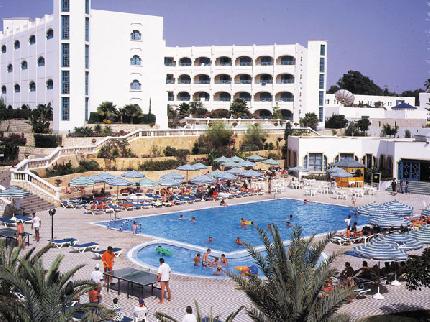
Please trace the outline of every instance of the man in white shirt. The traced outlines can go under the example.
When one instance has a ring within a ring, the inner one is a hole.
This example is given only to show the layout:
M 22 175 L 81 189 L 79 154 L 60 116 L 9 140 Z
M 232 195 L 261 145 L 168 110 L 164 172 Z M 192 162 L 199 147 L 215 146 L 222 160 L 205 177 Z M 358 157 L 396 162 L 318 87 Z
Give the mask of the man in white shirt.
M 40 217 L 35 214 L 37 213 L 33 213 L 32 224 L 32 226 L 35 232 L 35 238 L 36 242 L 39 242 L 40 240 L 40 231 L 41 221 Z
M 100 267 L 98 263 L 97 263 L 94 269 L 91 274 L 91 281 L 95 282 L 93 283 L 101 284 L 104 278 L 103 274 L 100 270 Z
M 351 215 L 347 215 L 349 216 L 344 220 L 347 227 L 351 226 L 350 225 L 351 219 Z
M 192 310 L 191 306 L 187 306 L 186 309 L 186 313 L 182 320 L 182 322 L 197 322 L 197 318 L 195 316 L 192 312 Z
M 167 289 L 168 297 L 168 301 L 172 300 L 171 299 L 171 291 L 169 285 L 170 274 L 171 270 L 169 264 L 165 263 L 164 258 L 159 258 L 160 265 L 157 272 L 157 281 L 160 282 L 161 287 L 160 302 L 158 303 L 163 304 L 164 302 L 165 292 Z
M 139 298 L 139 306 L 135 306 L 134 308 L 133 315 L 133 321 L 136 322 L 145 322 L 147 321 L 147 317 L 148 309 L 146 306 L 143 298 Z

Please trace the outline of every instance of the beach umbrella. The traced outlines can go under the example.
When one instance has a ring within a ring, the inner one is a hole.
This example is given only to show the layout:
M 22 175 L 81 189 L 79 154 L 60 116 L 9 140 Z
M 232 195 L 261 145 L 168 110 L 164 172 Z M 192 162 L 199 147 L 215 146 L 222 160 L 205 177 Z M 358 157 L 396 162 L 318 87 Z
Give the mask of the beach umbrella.
M 165 186 L 169 187 L 180 186 L 183 180 L 180 180 L 172 178 L 162 178 L 164 179 L 160 179 L 158 183 L 161 186 Z
M 160 180 L 171 179 L 178 181 L 182 181 L 184 180 L 184 176 L 182 174 L 175 172 L 170 172 L 160 177 Z
M 255 155 L 257 154 L 253 155 L 252 155 L 247 158 L 247 160 L 254 162 L 259 162 L 265 160 L 265 158 L 264 158 L 259 155 Z
M 344 169 L 340 168 L 341 167 L 333 167 L 329 169 L 328 168 L 327 172 L 330 173 L 336 172 Z
M 338 170 L 330 173 L 331 178 L 332 177 L 339 178 L 349 178 L 353 177 L 353 175 L 342 169 Z
M 231 161 L 236 162 L 242 162 L 245 161 L 241 158 L 237 156 L 233 156 L 231 159 Z
M 430 208 L 427 208 L 422 210 L 422 215 L 429 216 L 430 216 Z
M 309 169 L 306 168 L 302 166 L 298 166 L 290 168 L 287 170 L 290 172 L 309 172 Z
M 29 195 L 29 192 L 26 191 L 20 188 L 13 186 L 10 187 L 4 190 L 0 191 L 0 197 L 7 198 L 16 199 L 20 199 L 25 197 Z
M 196 163 L 192 165 L 195 171 L 196 170 L 202 170 L 207 169 L 207 166 L 202 163 L 198 162 L 199 163 Z
M 392 213 L 407 215 L 411 215 L 413 212 L 413 208 L 410 206 L 395 200 L 394 201 L 390 201 L 383 204 L 388 210 Z
M 220 163 L 226 162 L 230 159 L 225 157 L 226 156 L 222 156 L 213 160 L 218 163 Z
M 191 179 L 191 183 L 194 184 L 211 184 L 215 182 L 215 178 L 212 177 L 208 175 L 199 175 L 201 176 L 197 176 Z
M 105 172 L 101 172 L 103 173 L 100 173 L 91 177 L 94 181 L 96 183 L 104 183 L 109 179 L 113 179 L 117 177 L 113 175 Z
M 217 179 L 228 180 L 232 180 L 236 179 L 236 176 L 234 174 L 224 171 L 213 171 L 215 172 L 211 172 L 209 175 Z M 239 168 L 235 168 L 233 169 L 237 169 Z
M 270 158 L 271 159 L 269 159 L 262 161 L 262 163 L 272 166 L 279 166 L 279 162 L 275 160 Z
M 256 164 L 250 161 L 242 161 L 237 163 L 242 167 L 254 167 L 255 165 Z
M 420 228 L 420 229 L 416 231 L 412 231 L 410 234 L 415 237 L 418 241 L 424 244 L 429 245 L 430 243 L 430 225 L 425 225 Z
M 91 176 L 82 176 L 80 177 L 74 178 L 74 179 L 70 181 L 69 185 L 73 187 L 81 187 L 94 185 L 95 181 L 94 180 Z
M 155 181 L 151 180 L 150 179 L 145 177 L 146 178 L 144 178 L 138 182 L 141 187 L 153 187 L 158 185 L 159 184 Z
M 122 174 L 121 176 L 125 178 L 144 178 L 145 176 L 144 174 L 138 171 L 133 170 L 131 171 L 127 171 L 123 173 Z
M 242 167 L 240 163 L 239 162 L 229 161 L 222 164 L 226 169 L 226 167 L 231 168 L 238 168 Z
M 195 170 L 193 166 L 194 165 L 188 164 L 184 164 L 186 165 L 182 165 L 176 168 L 176 170 L 183 171 L 193 171 Z
M 386 214 L 383 216 L 370 216 L 369 223 L 373 225 L 378 226 L 382 228 L 392 228 L 390 227 L 397 228 L 404 227 L 408 226 L 409 222 L 407 219 L 391 214 Z
M 375 211 L 379 211 L 381 208 L 380 204 L 375 203 L 372 203 L 357 207 L 357 210 L 358 214 L 364 215 L 368 215 L 375 212 Z
M 396 243 L 399 247 L 399 249 L 401 249 L 405 251 L 416 250 L 422 248 L 423 245 L 415 236 L 408 233 L 392 233 L 394 234 L 389 234 L 382 237 L 377 237 L 378 240 L 382 240 Z
M 225 172 L 235 175 L 239 175 L 244 171 L 241 168 L 237 167 L 230 169 Z
M 404 251 L 400 249 L 396 243 L 383 240 L 375 239 L 365 245 L 354 247 L 352 251 L 355 256 L 362 257 L 376 260 L 391 261 L 397 261 L 406 260 L 408 256 Z
M 134 183 L 120 177 L 116 177 L 114 178 L 106 179 L 105 183 L 111 186 L 117 186 L 115 187 L 124 186 L 129 186 L 134 184 Z
M 239 174 L 240 176 L 249 177 L 259 177 L 263 175 L 262 173 L 257 171 L 251 170 L 246 170 Z

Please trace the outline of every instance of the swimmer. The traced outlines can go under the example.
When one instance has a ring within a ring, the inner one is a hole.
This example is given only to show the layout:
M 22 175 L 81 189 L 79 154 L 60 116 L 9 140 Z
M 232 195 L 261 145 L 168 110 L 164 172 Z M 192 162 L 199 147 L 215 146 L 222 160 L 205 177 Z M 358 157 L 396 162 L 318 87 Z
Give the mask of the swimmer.
M 242 241 L 241 241 L 239 236 L 238 236 L 235 241 L 236 244 L 238 245 L 242 245 Z
M 196 223 L 196 217 L 193 216 L 191 219 L 191 223 Z
M 213 273 L 214 276 L 219 276 L 223 275 L 222 267 L 220 266 L 217 267 L 217 268 Z
M 291 213 L 289 216 L 290 222 L 292 220 L 293 216 Z
M 210 236 L 208 238 L 208 243 L 212 243 L 213 242 L 213 238 L 214 237 Z
M 307 204 L 308 202 L 308 200 L 306 199 L 304 199 L 304 204 Z
M 214 259 L 210 264 L 210 266 L 214 267 L 218 267 L 219 265 L 219 259 L 220 258 L 216 257 Z
M 211 253 L 211 249 L 209 247 L 206 252 L 203 255 L 202 261 L 202 265 L 203 267 L 207 267 L 209 264 L 210 263 L 209 258 L 209 254 Z
M 228 265 L 228 261 L 224 253 L 223 255 L 222 253 L 221 258 L 221 263 L 223 266 L 227 266 Z
M 240 225 L 243 226 L 245 225 L 245 221 L 244 218 L 240 218 Z
M 290 221 L 287 221 L 286 224 L 287 227 L 292 227 L 292 225 Z
M 222 200 L 221 198 L 220 206 L 227 206 L 227 204 L 224 198 Z
M 201 258 L 200 253 L 197 253 L 194 258 L 193 260 L 194 262 L 194 266 L 199 266 L 200 264 Z
M 136 221 L 133 221 L 132 226 L 132 232 L 133 234 L 137 234 L 138 225 Z
M 183 215 L 184 214 L 180 214 L 178 220 L 185 220 L 185 219 Z

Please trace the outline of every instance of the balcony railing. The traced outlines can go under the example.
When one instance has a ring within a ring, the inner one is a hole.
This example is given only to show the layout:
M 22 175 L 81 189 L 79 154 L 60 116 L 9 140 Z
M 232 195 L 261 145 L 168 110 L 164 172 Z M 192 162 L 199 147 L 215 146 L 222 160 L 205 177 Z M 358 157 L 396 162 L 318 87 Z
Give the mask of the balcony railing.
M 251 84 L 252 82 L 252 80 L 238 80 L 240 81 L 235 81 L 235 84 Z
M 231 84 L 231 80 L 218 80 L 214 82 L 217 84 Z
M 241 62 L 240 61 L 239 66 L 252 66 L 252 62 Z
M 281 102 L 293 102 L 294 100 L 294 98 L 288 97 L 289 98 L 285 97 L 280 97 L 279 100 Z
M 288 60 L 286 61 L 282 61 L 281 60 L 280 65 L 295 65 L 295 61 L 292 61 Z
M 168 79 L 167 81 L 166 79 L 166 84 L 174 84 L 175 82 L 175 80 Z
M 197 84 L 210 84 L 210 80 L 198 80 L 193 83 Z
M 271 62 L 267 62 L 263 61 L 260 63 L 260 66 L 273 66 L 273 62 L 269 61 Z
M 230 62 L 226 62 L 228 63 L 217 63 L 216 66 L 232 66 L 232 63 Z
M 282 80 L 278 80 L 277 83 L 278 84 L 293 84 L 294 82 L 294 80 L 292 79 L 286 79 Z
M 165 66 L 172 67 L 176 66 L 176 62 L 171 62 L 169 63 L 165 63 Z
M 260 85 L 264 86 L 268 84 L 273 84 L 273 81 L 271 80 L 267 80 L 263 81 L 257 81 L 256 84 L 262 84 Z
M 179 63 L 179 66 L 191 66 L 191 61 L 190 63 L 182 62 L 184 63 Z
M 180 80 L 179 79 L 178 84 L 191 84 L 191 80 Z

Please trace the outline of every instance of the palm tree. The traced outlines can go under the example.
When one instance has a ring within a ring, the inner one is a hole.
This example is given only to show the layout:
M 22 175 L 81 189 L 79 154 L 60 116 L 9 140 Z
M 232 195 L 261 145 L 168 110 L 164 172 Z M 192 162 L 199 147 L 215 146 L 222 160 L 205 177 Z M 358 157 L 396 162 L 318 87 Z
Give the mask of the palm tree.
M 211 311 L 207 317 L 203 317 L 198 304 L 196 300 L 194 303 L 196 308 L 195 312 L 196 314 L 197 322 L 203 322 L 201 321 L 210 322 L 221 322 L 220 317 L 218 316 L 213 316 L 212 311 L 211 309 Z M 161 322 L 178 322 L 180 321 L 166 314 L 157 311 L 155 314 L 156 318 Z M 226 317 L 225 322 L 232 322 L 239 313 L 244 307 L 245 306 L 242 306 L 237 310 Z
M 42 257 L 52 246 L 46 246 L 38 252 L 33 248 L 23 255 L 20 248 L 5 247 L 4 243 L 0 243 L 0 320 L 31 322 L 62 322 L 70 321 L 76 311 L 99 311 L 102 315 L 106 314 L 111 316 L 111 312 L 95 304 L 85 304 L 77 306 L 70 306 L 72 301 L 97 286 L 90 281 L 73 281 L 69 280 L 85 265 L 79 265 L 63 273 L 58 270 L 64 257 L 60 255 L 55 258 L 48 269 L 43 266 Z
M 120 110 L 121 118 L 122 116 L 122 121 L 128 121 L 128 123 L 133 123 L 136 117 L 142 116 L 142 111 L 139 105 L 137 104 L 127 104 Z
M 254 321 L 263 322 L 328 322 L 337 309 L 351 294 L 351 289 L 341 286 L 336 287 L 333 291 L 322 296 L 321 292 L 326 281 L 334 275 L 335 270 L 329 267 L 335 256 L 328 257 L 324 262 L 319 262 L 322 252 L 329 241 L 330 235 L 321 241 L 316 242 L 313 237 L 302 239 L 302 230 L 299 226 L 293 229 L 290 245 L 285 249 L 284 243 L 276 226 L 270 225 L 268 233 L 261 228 L 257 229 L 262 240 L 267 254 L 263 254 L 250 245 L 246 245 L 249 253 L 264 274 L 265 279 L 255 276 L 245 277 L 234 274 L 230 274 L 241 290 L 245 292 L 255 306 L 247 309 L 249 315 Z
M 430 79 L 427 79 L 424 84 L 425 87 L 427 92 L 430 92 Z
M 97 108 L 97 113 L 104 118 L 102 119 L 105 120 L 109 119 L 109 118 L 117 115 L 118 113 L 118 112 L 115 105 L 111 102 L 102 102 Z

